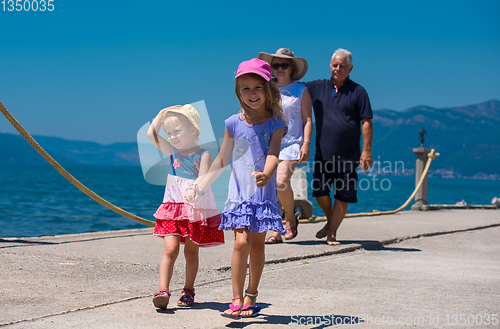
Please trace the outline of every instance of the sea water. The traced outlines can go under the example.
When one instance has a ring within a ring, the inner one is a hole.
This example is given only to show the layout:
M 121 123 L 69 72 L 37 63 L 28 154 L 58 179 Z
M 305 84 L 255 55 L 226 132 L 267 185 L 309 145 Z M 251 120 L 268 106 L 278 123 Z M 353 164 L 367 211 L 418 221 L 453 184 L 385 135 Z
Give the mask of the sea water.
M 117 214 L 94 201 L 71 184 L 50 165 L 14 164 L 0 164 L 0 237 L 27 237 L 142 228 L 146 226 Z M 70 165 L 65 167 L 75 178 L 106 200 L 127 211 L 154 222 L 153 214 L 163 199 L 164 187 L 147 183 L 140 167 Z M 358 203 L 349 205 L 348 213 L 395 210 L 404 203 L 413 191 L 415 186 L 415 177 L 409 177 L 360 175 L 360 184 L 358 188 Z M 490 204 L 493 197 L 500 197 L 500 181 L 457 179 L 447 179 L 430 177 L 428 185 L 428 204 L 452 204 L 464 200 L 469 204 Z M 223 209 L 227 194 L 230 171 L 226 169 L 221 176 L 212 186 L 213 191 L 219 210 Z M 308 188 L 309 198 L 313 203 L 314 215 L 323 216 L 322 212 L 311 196 L 312 190 Z M 312 173 L 307 173 L 310 182 Z

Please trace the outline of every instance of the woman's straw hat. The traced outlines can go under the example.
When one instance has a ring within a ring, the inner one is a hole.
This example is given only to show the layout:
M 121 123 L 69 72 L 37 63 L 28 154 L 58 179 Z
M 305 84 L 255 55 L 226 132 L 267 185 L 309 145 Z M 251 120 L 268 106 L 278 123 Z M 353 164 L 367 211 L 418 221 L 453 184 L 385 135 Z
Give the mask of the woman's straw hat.
M 262 52 L 259 53 L 258 58 L 263 60 L 272 65 L 272 60 L 276 57 L 280 58 L 287 59 L 294 62 L 295 69 L 293 71 L 290 78 L 295 81 L 299 80 L 306 74 L 308 67 L 307 61 L 303 58 L 298 57 L 294 57 L 294 53 L 287 48 L 279 48 L 275 54 L 270 54 Z

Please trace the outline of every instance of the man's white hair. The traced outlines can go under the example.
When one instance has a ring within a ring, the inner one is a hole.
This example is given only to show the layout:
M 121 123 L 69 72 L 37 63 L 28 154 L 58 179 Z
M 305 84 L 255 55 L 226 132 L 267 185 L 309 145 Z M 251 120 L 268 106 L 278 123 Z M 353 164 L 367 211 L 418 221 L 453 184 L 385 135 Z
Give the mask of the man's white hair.
M 340 48 L 334 52 L 332 56 L 331 61 L 333 61 L 333 58 L 337 55 L 343 57 L 347 58 L 347 62 L 351 68 L 352 66 L 352 53 L 346 49 Z

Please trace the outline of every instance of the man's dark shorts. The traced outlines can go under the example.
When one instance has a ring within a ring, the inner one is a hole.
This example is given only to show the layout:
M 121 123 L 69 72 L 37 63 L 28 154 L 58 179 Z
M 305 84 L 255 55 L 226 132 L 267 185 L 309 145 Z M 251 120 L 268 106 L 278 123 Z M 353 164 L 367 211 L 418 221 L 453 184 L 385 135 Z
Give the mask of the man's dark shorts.
M 318 197 L 330 195 L 333 184 L 334 188 L 334 198 L 349 203 L 357 203 L 357 186 L 358 176 L 356 171 L 357 167 L 357 162 L 323 160 L 319 159 L 315 159 L 314 163 L 313 180 L 312 188 L 313 187 L 312 197 Z

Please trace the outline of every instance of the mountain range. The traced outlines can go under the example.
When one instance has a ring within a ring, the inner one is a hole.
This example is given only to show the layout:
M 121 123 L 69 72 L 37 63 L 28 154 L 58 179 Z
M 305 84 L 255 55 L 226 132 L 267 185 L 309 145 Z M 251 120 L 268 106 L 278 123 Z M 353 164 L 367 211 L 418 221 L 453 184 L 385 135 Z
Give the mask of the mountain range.
M 463 107 L 437 108 L 418 106 L 403 111 L 383 110 L 374 111 L 373 123 L 374 131 L 372 157 L 380 162 L 373 169 L 376 173 L 385 174 L 413 175 L 415 166 L 415 156 L 411 149 L 421 146 L 418 133 L 422 127 L 427 132 L 424 144 L 426 148 L 434 148 L 441 155 L 432 163 L 430 174 L 453 178 L 460 177 L 491 179 L 500 179 L 500 101 L 492 100 L 487 102 Z M 112 165 L 140 165 L 137 143 L 119 143 L 104 145 L 95 142 L 73 141 L 55 137 L 33 136 L 44 149 L 61 164 Z M 19 135 L 0 133 L 0 163 L 41 163 L 46 161 Z M 314 155 L 314 142 L 310 153 Z
M 45 151 L 46 151 L 58 162 L 62 165 L 69 164 L 102 165 L 140 165 L 138 151 L 136 143 L 116 143 L 108 145 L 104 145 L 94 142 L 68 140 L 56 137 L 38 136 L 32 136 Z M 17 135 L 4 133 L 0 133 L 0 162 L 17 163 L 43 163 L 47 161 L 33 149 L 24 139 L 21 135 Z
M 443 108 L 439 109 L 425 106 L 417 106 L 401 112 L 386 110 L 374 111 L 373 125 L 374 133 L 372 153 L 375 159 L 379 156 L 382 161 L 403 161 L 406 169 L 415 169 L 415 156 L 411 150 L 420 146 L 419 133 L 420 129 L 424 128 L 427 133 L 424 144 L 425 148 L 433 148 L 441 155 L 431 164 L 432 174 L 451 177 L 500 178 L 500 103 L 497 99 L 482 103 L 463 107 Z

